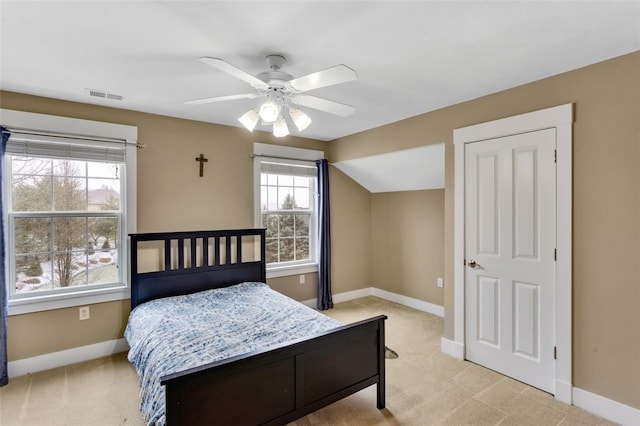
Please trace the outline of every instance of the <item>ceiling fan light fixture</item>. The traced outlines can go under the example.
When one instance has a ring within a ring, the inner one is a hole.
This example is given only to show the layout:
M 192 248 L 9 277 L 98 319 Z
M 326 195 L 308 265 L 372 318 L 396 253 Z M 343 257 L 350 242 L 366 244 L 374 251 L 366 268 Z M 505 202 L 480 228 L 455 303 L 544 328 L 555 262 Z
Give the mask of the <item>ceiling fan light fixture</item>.
M 260 118 L 258 114 L 255 109 L 251 109 L 241 116 L 238 120 L 245 128 L 252 132 L 256 126 Z
M 294 108 L 290 108 L 289 111 L 290 116 L 299 131 L 303 131 L 310 125 L 312 121 L 310 117 L 302 111 Z
M 355 111 L 354 107 L 304 93 L 312 90 L 344 83 L 358 79 L 355 71 L 345 65 L 338 65 L 296 78 L 280 69 L 286 61 L 285 55 L 277 54 L 271 54 L 265 57 L 270 70 L 256 75 L 251 74 L 220 58 L 204 57 L 199 58 L 204 63 L 226 73 L 252 86 L 255 93 L 220 96 L 184 101 L 185 105 L 196 105 L 242 99 L 267 98 L 259 107 L 248 111 L 237 120 L 249 131 L 255 130 L 261 118 L 263 124 L 272 125 L 274 137 L 283 137 L 290 134 L 286 121 L 287 109 L 291 121 L 300 132 L 306 130 L 312 122 L 311 118 L 304 112 L 292 106 L 292 104 L 325 112 L 343 117 L 349 116 Z
M 269 99 L 263 103 L 260 107 L 259 111 L 259 115 L 263 120 L 263 121 L 267 123 L 271 123 L 276 121 L 279 115 L 280 111 L 280 106 L 273 100 Z
M 273 125 L 273 135 L 276 137 L 283 137 L 289 135 L 289 132 L 288 127 L 284 118 L 282 117 L 281 117 L 275 121 Z

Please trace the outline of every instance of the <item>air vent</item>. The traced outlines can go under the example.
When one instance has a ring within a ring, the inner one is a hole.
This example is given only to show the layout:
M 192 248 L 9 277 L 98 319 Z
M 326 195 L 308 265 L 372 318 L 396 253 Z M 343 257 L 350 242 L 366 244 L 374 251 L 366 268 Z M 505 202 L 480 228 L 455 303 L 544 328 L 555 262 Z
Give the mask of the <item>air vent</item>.
M 114 100 L 121 101 L 123 100 L 123 96 L 110 93 L 107 93 L 107 98 L 110 99 Z
M 121 101 L 125 98 L 123 96 L 111 93 L 104 91 L 93 89 L 86 89 L 88 96 L 93 97 L 105 99 L 115 100 L 117 101 Z
M 101 98 L 106 98 L 106 92 L 99 91 L 97 90 L 87 89 L 89 96 Z

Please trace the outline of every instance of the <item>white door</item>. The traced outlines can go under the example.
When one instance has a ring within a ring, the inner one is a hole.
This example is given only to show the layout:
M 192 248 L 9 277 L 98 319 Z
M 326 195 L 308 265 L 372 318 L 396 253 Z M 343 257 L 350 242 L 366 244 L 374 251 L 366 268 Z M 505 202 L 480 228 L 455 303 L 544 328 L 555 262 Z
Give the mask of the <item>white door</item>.
M 472 361 L 551 393 L 554 391 L 555 367 L 554 353 L 555 337 L 555 289 L 556 207 L 555 128 L 465 144 L 465 280 L 466 358 Z

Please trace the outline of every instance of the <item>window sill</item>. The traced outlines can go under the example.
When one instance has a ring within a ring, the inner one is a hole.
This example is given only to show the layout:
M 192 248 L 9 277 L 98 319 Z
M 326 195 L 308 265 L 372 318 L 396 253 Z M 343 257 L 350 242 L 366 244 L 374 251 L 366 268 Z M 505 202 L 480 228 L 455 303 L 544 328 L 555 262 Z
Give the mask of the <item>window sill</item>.
M 275 278 L 287 276 L 304 274 L 309 273 L 315 273 L 318 269 L 318 265 L 315 263 L 311 264 L 294 265 L 284 266 L 277 266 L 267 267 L 266 275 L 268 280 L 270 278 Z
M 8 316 L 58 309 L 95 304 L 126 299 L 130 298 L 130 290 L 128 287 L 121 286 L 84 291 L 83 292 L 31 297 L 9 300 L 8 303 Z

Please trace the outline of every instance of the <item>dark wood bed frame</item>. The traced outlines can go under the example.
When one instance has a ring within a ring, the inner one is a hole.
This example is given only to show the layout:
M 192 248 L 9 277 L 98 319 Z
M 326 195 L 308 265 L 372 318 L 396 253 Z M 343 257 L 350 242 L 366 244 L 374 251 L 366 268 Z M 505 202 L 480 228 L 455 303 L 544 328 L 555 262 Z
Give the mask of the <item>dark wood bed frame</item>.
M 167 425 L 230 425 L 285 424 L 372 385 L 377 384 L 377 409 L 385 408 L 385 346 L 384 323 L 386 316 L 380 316 L 344 326 L 307 338 L 249 353 L 162 377 L 161 382 L 166 391 L 165 411 Z M 266 282 L 264 229 L 131 234 L 131 310 L 139 304 L 158 298 L 229 286 L 248 281 Z M 161 261 L 161 271 L 139 272 L 138 255 L 141 242 L 154 242 L 164 248 L 164 257 Z M 252 252 L 252 257 L 260 260 L 243 261 L 243 237 L 259 239 L 259 253 Z M 224 241 L 224 260 L 221 264 L 221 241 Z M 185 245 L 190 248 L 185 262 Z M 211 241 L 214 249 L 209 253 Z

